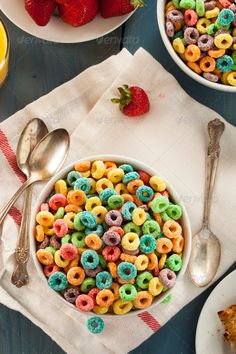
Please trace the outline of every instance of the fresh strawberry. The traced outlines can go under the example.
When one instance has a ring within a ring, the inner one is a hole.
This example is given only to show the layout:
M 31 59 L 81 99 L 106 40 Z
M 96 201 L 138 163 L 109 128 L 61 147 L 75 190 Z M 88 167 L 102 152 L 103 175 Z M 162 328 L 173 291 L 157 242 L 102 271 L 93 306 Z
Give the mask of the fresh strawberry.
M 119 16 L 132 12 L 135 8 L 144 6 L 144 0 L 101 0 L 101 15 L 105 18 L 117 16 Z
M 25 8 L 30 15 L 36 23 L 40 26 L 46 26 L 49 21 L 56 8 L 57 4 L 54 0 L 25 0 Z
M 59 4 L 63 4 L 69 1 L 67 0 L 54 0 Z
M 120 99 L 114 98 L 111 101 L 114 103 L 119 103 L 120 110 L 126 115 L 129 116 L 136 117 L 134 116 L 139 116 L 149 111 L 150 107 L 150 105 L 148 97 L 146 93 L 142 88 L 134 86 L 129 87 L 128 85 L 123 85 L 123 87 L 118 88 L 118 89 L 120 93 Z
M 65 22 L 70 24 L 73 26 L 78 27 L 76 26 L 81 26 L 91 21 L 95 18 L 98 13 L 99 9 L 99 0 L 70 0 L 59 6 L 59 11 L 60 15 Z

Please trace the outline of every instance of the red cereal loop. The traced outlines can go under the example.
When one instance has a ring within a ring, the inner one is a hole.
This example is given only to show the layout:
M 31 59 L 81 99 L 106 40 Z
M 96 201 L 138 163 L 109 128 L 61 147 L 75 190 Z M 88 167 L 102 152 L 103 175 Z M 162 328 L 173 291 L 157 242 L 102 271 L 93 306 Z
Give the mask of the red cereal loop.
M 54 231 L 57 236 L 61 238 L 65 236 L 66 235 L 68 231 L 68 227 L 66 221 L 63 219 L 58 219 L 54 222 L 53 227 Z
M 60 251 L 62 257 L 67 260 L 73 260 L 77 257 L 78 253 L 77 247 L 69 243 L 61 246 Z
M 60 268 L 55 264 L 51 264 L 53 265 L 48 265 L 44 267 L 44 275 L 45 273 L 46 277 L 51 277 L 49 276 L 55 272 L 59 271 Z
M 124 235 L 124 231 L 121 227 L 117 226 L 113 226 L 109 228 L 109 231 L 112 231 L 118 233 L 120 236 L 121 237 L 125 236 Z
M 186 25 L 190 27 L 194 26 L 197 22 L 198 21 L 198 17 L 197 13 L 193 10 L 191 9 L 187 9 L 184 14 L 184 18 Z
M 49 205 L 52 210 L 56 211 L 61 207 L 62 207 L 66 206 L 67 202 L 67 198 L 62 194 L 56 194 L 52 196 L 49 201 Z
M 82 311 L 87 312 L 92 310 L 94 306 L 94 302 L 92 298 L 90 296 L 82 294 L 83 295 L 79 295 L 76 299 L 76 303 L 75 301 L 76 307 L 77 307 Z
M 96 288 L 91 289 L 88 294 L 88 296 L 89 296 L 93 299 L 94 305 L 97 305 L 96 298 L 97 295 L 100 291 L 100 289 L 99 289 L 95 287 Z
M 117 261 L 119 258 L 121 253 L 120 249 L 116 246 L 107 246 L 103 249 L 102 254 L 103 256 L 106 261 Z
M 139 173 L 140 177 L 140 179 L 145 183 L 143 184 L 148 184 L 151 177 L 147 172 L 140 170 L 136 171 Z

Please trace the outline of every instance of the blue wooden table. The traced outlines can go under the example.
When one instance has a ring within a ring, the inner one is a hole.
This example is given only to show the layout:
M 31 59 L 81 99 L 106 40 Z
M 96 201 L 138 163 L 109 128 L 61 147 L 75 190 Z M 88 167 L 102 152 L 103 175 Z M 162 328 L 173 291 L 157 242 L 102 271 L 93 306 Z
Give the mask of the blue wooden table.
M 120 48 L 125 47 L 133 53 L 141 46 L 148 50 L 167 70 L 171 72 L 189 94 L 200 102 L 214 109 L 236 126 L 236 118 L 233 114 L 236 110 L 236 102 L 234 94 L 226 94 L 206 88 L 188 78 L 175 64 L 168 54 L 163 44 L 157 27 L 156 12 L 156 0 L 148 0 L 145 8 L 139 11 L 121 28 L 111 33 L 104 38 L 81 44 L 65 45 L 46 42 L 33 37 L 22 31 L 15 26 L 2 15 L 9 30 L 11 39 L 11 53 L 10 72 L 7 82 L 0 91 L 0 122 L 32 101 L 49 92 L 57 86 L 69 80 L 89 66 L 100 62 L 111 55 L 119 52 Z M 131 354 L 190 354 L 195 353 L 195 332 L 198 318 L 203 305 L 216 283 L 188 305 L 162 328 L 138 348 L 134 350 Z M 21 315 L 0 305 L 0 354 L 62 354 L 63 352 L 46 334 Z M 236 269 L 235 263 L 229 271 Z

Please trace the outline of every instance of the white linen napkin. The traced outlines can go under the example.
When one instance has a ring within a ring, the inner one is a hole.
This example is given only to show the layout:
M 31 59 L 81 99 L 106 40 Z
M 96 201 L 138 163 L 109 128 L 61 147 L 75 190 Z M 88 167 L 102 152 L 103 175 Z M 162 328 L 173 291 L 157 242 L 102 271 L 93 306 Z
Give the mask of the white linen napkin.
M 171 183 L 178 192 L 186 206 L 190 217 L 193 235 L 200 229 L 203 213 L 203 203 L 205 170 L 204 169 L 208 138 L 206 129 L 208 121 L 218 117 L 218 114 L 195 101 L 185 93 L 173 77 L 164 70 L 162 66 L 143 49 L 139 49 L 133 57 L 126 49 L 98 65 L 90 68 L 77 77 L 19 111 L 0 125 L 0 192 L 1 196 L 0 207 L 4 204 L 20 185 L 23 179 L 17 168 L 14 153 L 20 132 L 28 120 L 34 117 L 42 117 L 50 130 L 59 127 L 65 127 L 71 134 L 71 148 L 66 164 L 92 154 L 118 154 L 136 158 L 152 166 Z M 167 304 L 160 304 L 152 310 L 147 309 L 142 315 L 122 318 L 105 319 L 105 331 L 99 335 L 91 335 L 86 328 L 87 315 L 69 307 L 63 299 L 55 295 L 38 274 L 31 258 L 29 265 L 30 282 L 28 286 L 18 289 L 11 284 L 10 279 L 14 263 L 13 251 L 16 245 L 18 228 L 20 217 L 21 200 L 6 218 L 2 232 L 2 239 L 0 247 L 0 302 L 9 307 L 19 311 L 42 329 L 51 337 L 69 354 L 79 353 L 84 354 L 96 347 L 96 353 L 125 353 L 136 347 L 162 326 L 185 305 L 203 291 L 192 285 L 187 274 L 177 284 L 173 291 L 173 300 Z M 222 248 L 222 257 L 217 277 L 223 274 L 235 260 L 236 239 L 235 235 L 236 223 L 235 213 L 236 205 L 236 189 L 235 185 L 236 165 L 236 128 L 226 123 L 226 129 L 221 142 L 222 148 L 211 213 L 211 230 L 220 237 Z M 151 109 L 149 113 L 139 118 L 129 118 L 124 116 L 109 98 L 117 96 L 117 87 L 126 83 L 140 86 L 146 90 L 150 99 Z M 42 185 L 34 188 L 35 204 Z

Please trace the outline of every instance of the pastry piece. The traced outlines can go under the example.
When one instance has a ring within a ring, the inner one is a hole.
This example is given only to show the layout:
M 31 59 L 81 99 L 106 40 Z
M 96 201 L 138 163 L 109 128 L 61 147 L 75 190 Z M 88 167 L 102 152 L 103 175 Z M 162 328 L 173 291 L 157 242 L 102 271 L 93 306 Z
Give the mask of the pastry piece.
M 225 330 L 224 335 L 224 341 L 230 345 L 232 349 L 232 352 L 236 354 L 236 305 L 232 305 L 225 309 L 226 310 L 220 311 L 219 310 L 218 315 L 223 325 Z

